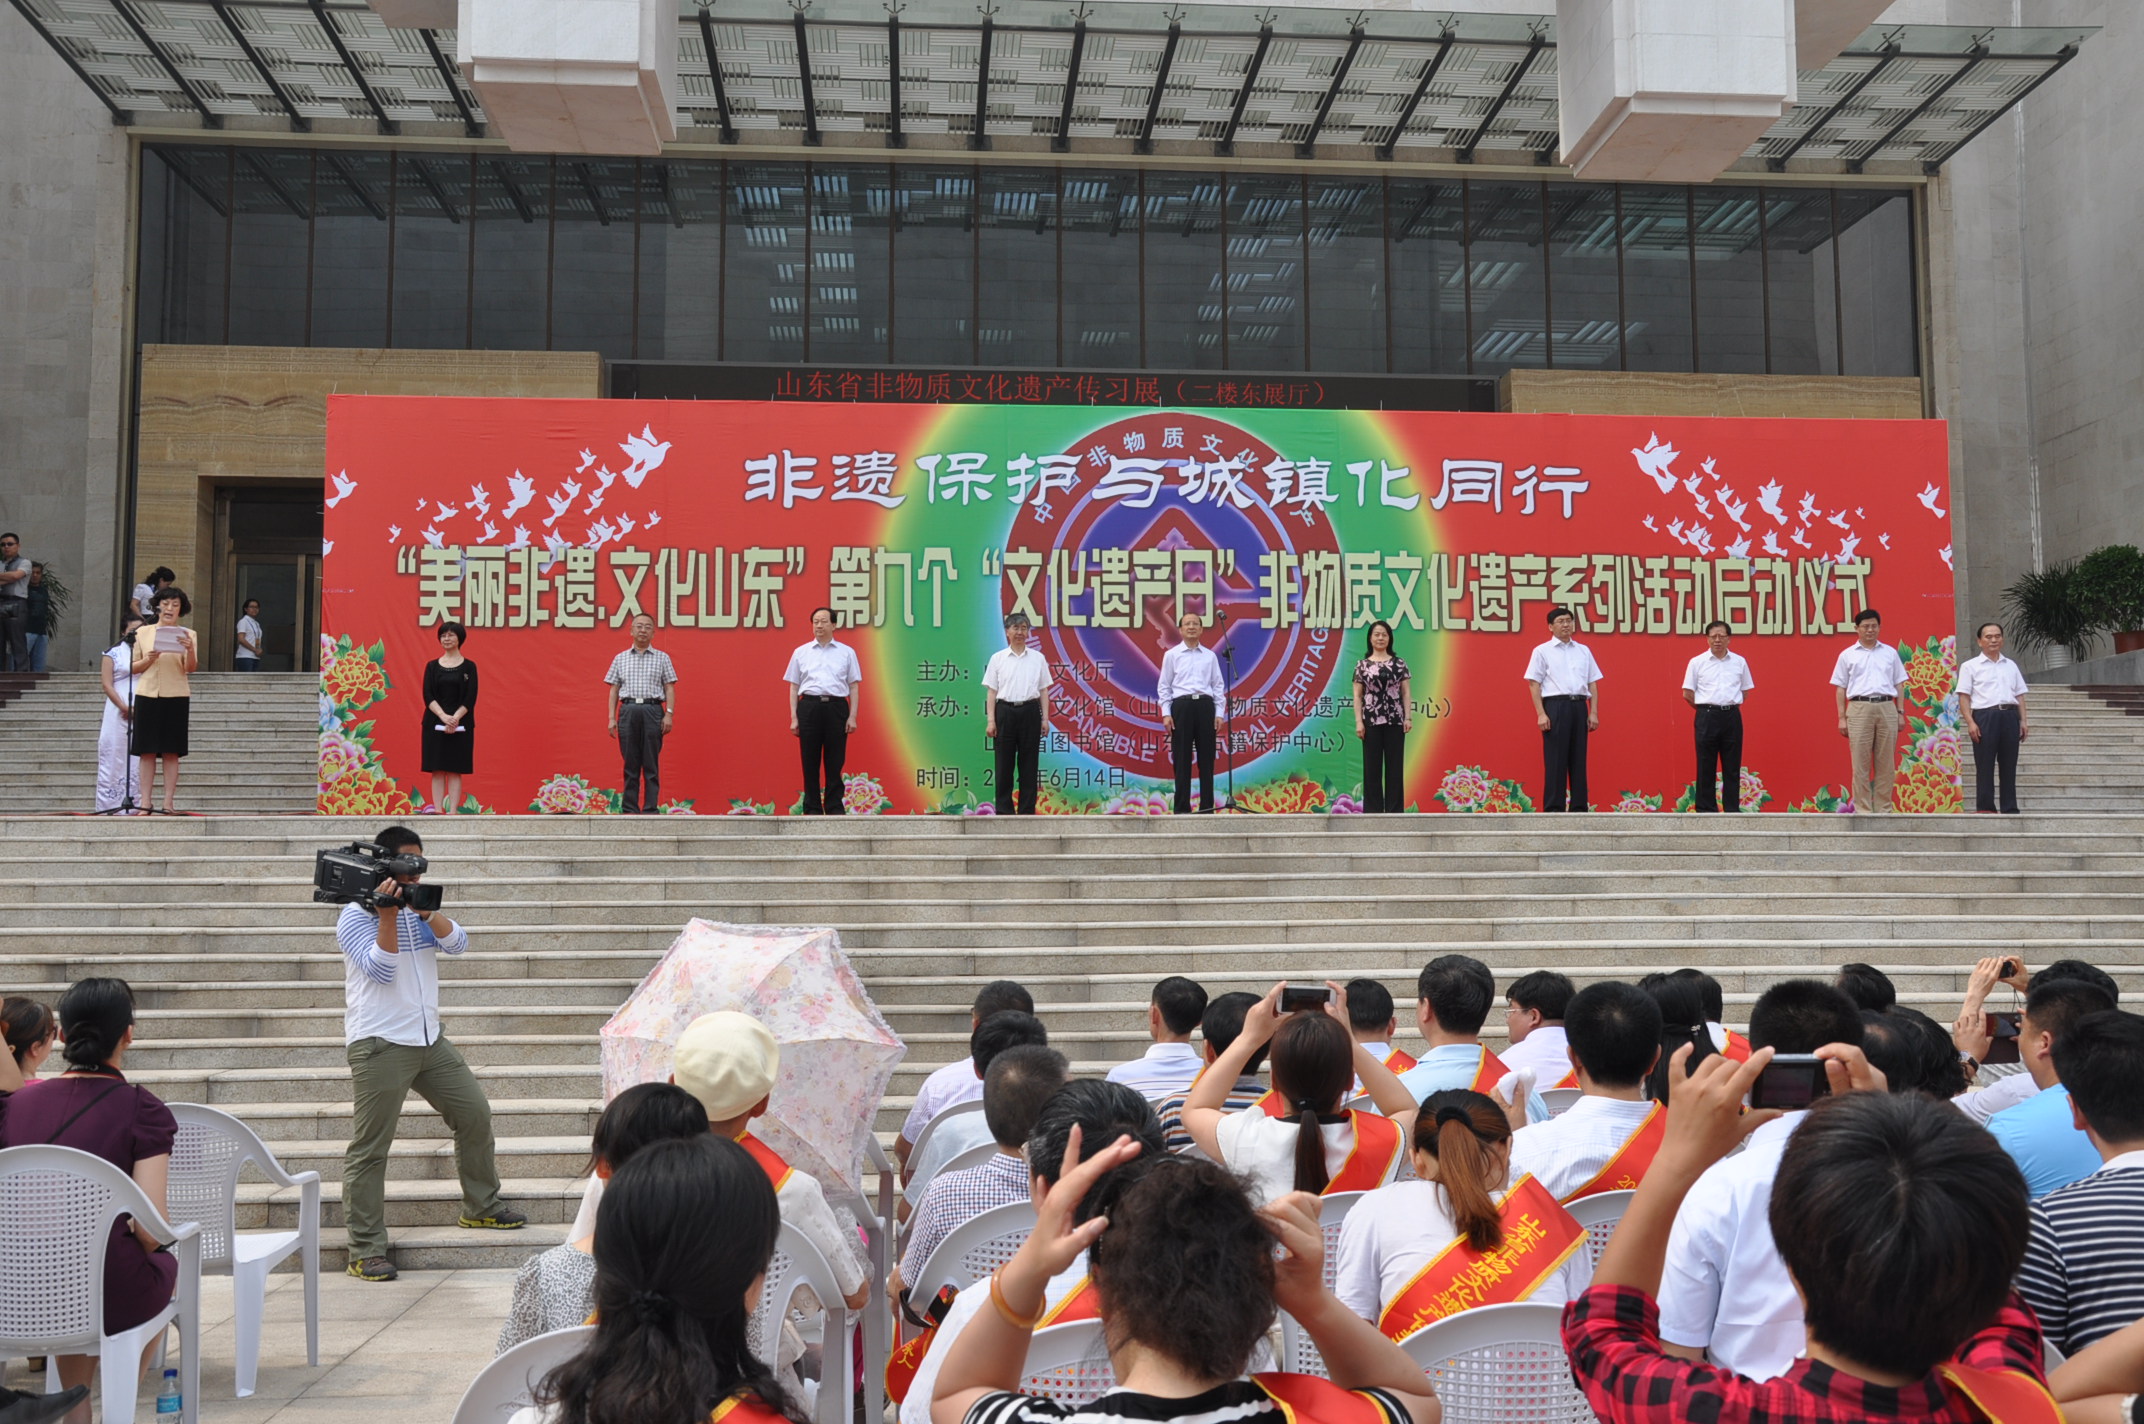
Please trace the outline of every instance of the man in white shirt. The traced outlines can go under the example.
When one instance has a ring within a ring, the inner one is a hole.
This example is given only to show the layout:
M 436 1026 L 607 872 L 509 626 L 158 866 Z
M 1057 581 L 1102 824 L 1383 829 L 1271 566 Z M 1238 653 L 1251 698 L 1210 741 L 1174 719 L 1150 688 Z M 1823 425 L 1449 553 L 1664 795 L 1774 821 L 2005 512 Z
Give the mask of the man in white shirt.
M 349 1240 L 348 1274 L 367 1281 L 392 1281 L 399 1273 L 389 1258 L 384 1205 L 387 1163 L 405 1098 L 413 1090 L 440 1113 L 453 1137 L 462 1198 L 459 1226 L 472 1229 L 516 1230 L 527 1218 L 502 1206 L 489 1102 L 464 1057 L 444 1036 L 439 1010 L 439 956 L 463 954 L 469 944 L 465 930 L 442 913 L 419 914 L 403 905 L 399 887 L 417 884 L 419 874 L 383 878 L 376 890 L 376 908 L 345 904 L 335 932 L 346 961 L 345 1053 L 351 1069 L 354 1104 L 351 1140 L 346 1153 L 342 1197 Z M 404 826 L 390 826 L 375 836 L 375 844 L 390 855 L 422 856 L 420 837 Z
M 804 776 L 803 815 L 845 815 L 844 761 L 847 737 L 857 732 L 857 690 L 861 682 L 860 665 L 853 650 L 833 638 L 834 616 L 830 607 L 819 607 L 811 613 L 813 640 L 794 651 L 783 676 L 788 685 L 789 731 L 799 739 Z
M 1587 811 L 1587 735 L 1599 725 L 1597 686 L 1603 675 L 1589 648 L 1575 640 L 1576 616 L 1570 608 L 1559 606 L 1549 610 L 1548 621 L 1552 638 L 1533 649 L 1524 675 L 1543 742 L 1546 784 L 1541 808 L 1544 812 Z
M 1886 815 L 1892 811 L 1898 737 L 1903 710 L 1899 691 L 1909 680 L 1897 650 L 1880 642 L 1881 617 L 1877 610 L 1864 608 L 1855 620 L 1856 642 L 1840 653 L 1830 681 L 1835 690 L 1838 733 L 1849 740 L 1852 782 L 1853 811 Z
M 1682 685 L 1682 698 L 1696 709 L 1694 726 L 1697 756 L 1694 808 L 1700 812 L 1726 811 L 1738 812 L 1743 732 L 1741 703 L 1754 684 L 1746 659 L 1729 649 L 1730 626 L 1721 619 L 1707 624 L 1708 651 L 1693 658 L 1687 666 Z M 1719 780 L 1719 796 L 1715 796 L 1715 775 Z
M 1633 1189 L 1641 1179 L 1664 1131 L 1664 1108 L 1646 1096 L 1645 1084 L 1660 1054 L 1662 1015 L 1653 997 L 1631 984 L 1603 981 L 1576 993 L 1568 1004 L 1568 1060 L 1583 1096 L 1560 1116 L 1520 1128 L 1513 1136 L 1511 1172 L 1534 1175 L 1561 1202 L 1600 1192 Z
M 1116 1066 L 1107 1075 L 1107 1080 L 1128 1085 L 1153 1102 L 1188 1089 L 1204 1065 L 1204 1059 L 1189 1041 L 1202 1020 L 1209 997 L 1204 987 L 1183 976 L 1169 976 L 1155 985 L 1148 1009 L 1148 1028 L 1152 1044 L 1141 1058 Z
M 1356 978 L 1345 984 L 1351 1036 L 1395 1074 L 1405 1073 L 1419 1062 L 1414 1056 L 1394 1046 L 1397 1024 L 1395 1005 L 1390 991 L 1378 979 Z M 1354 1088 L 1356 1095 L 1364 1091 L 1358 1078 Z
M 1667 1351 L 1761 1381 L 1783 1374 L 1803 1350 L 1806 1335 L 1801 1301 L 1772 1236 L 1769 1220 L 1771 1189 L 1788 1141 L 1807 1113 L 1791 1112 L 1758 1127 L 1747 1139 L 1747 1149 L 1708 1168 L 1685 1197 L 1670 1234 L 1659 1295 L 1661 1338 Z M 1749 1035 L 1755 1047 L 1805 1055 L 1829 1044 L 1859 1045 L 1863 1029 L 1858 1011 L 1837 987 L 1812 979 L 1780 981 L 1762 994 L 1752 1009 Z
M 1030 815 L 1036 812 L 1039 753 L 1049 725 L 1049 704 L 1052 676 L 1045 657 L 1028 643 L 1032 624 L 1025 614 L 1014 612 L 1003 621 L 1009 646 L 991 655 L 982 678 L 985 693 L 986 735 L 994 740 L 995 760 L 994 810 L 1000 815 L 1015 814 L 1014 776 L 1017 769 L 1021 794 L 1016 813 Z
M 2003 656 L 2004 630 L 1999 622 L 1982 623 L 1975 636 L 1982 652 L 1959 667 L 1956 691 L 1961 715 L 1971 738 L 1975 765 L 1976 813 L 1997 813 L 1997 772 L 2000 776 L 2000 813 L 2019 814 L 2016 792 L 2016 773 L 2019 748 L 2029 735 L 2025 702 L 2027 682 L 2015 663 Z
M 971 1055 L 935 1069 L 920 1086 L 894 1145 L 896 1159 L 905 1169 L 924 1128 L 948 1108 L 982 1098 L 982 1070 L 974 1063 Z M 1035 1006 L 1031 994 L 1021 984 L 1010 980 L 990 981 L 979 990 L 971 1006 L 970 1037 L 989 1018 L 1008 1010 L 1032 1015 Z
M 954 1159 L 993 1140 L 985 1112 L 950 1116 L 913 1150 L 908 1164 L 910 1170 L 903 1189 L 902 1220 L 919 1204 L 933 1179 Z M 980 1086 L 985 1082 L 992 1063 L 1007 1050 L 1026 1046 L 1047 1047 L 1048 1034 L 1044 1025 L 1031 1014 L 1013 1009 L 990 1016 L 971 1033 L 969 1062 Z
M 1499 1056 L 1509 1070 L 1532 1070 L 1539 1087 L 1562 1086 L 1571 1071 L 1564 1019 L 1575 990 L 1570 980 L 1560 973 L 1544 970 L 1531 972 L 1514 981 L 1506 993 L 1508 1046 Z
M 255 672 L 259 670 L 263 637 L 263 631 L 258 619 L 260 605 L 258 600 L 248 598 L 243 605 L 236 629 L 237 648 L 234 657 L 234 670 L 240 672 Z
M 1199 811 L 1210 814 L 1214 809 L 1215 710 L 1227 694 L 1219 662 L 1213 651 L 1202 646 L 1203 620 L 1198 614 L 1184 614 L 1177 620 L 1181 643 L 1165 652 L 1158 677 L 1156 699 L 1161 710 L 1164 730 L 1170 735 L 1175 781 L 1174 813 L 1191 813 L 1191 757 L 1196 752 L 1200 782 Z

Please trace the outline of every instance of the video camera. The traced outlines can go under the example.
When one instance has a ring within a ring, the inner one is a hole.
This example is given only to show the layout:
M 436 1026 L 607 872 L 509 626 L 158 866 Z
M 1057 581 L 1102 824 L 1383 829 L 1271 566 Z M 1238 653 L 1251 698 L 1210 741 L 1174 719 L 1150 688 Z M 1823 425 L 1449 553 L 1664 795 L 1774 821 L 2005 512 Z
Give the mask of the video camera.
M 441 909 L 443 891 L 441 885 L 415 884 L 397 886 L 397 895 L 385 900 L 376 892 L 380 880 L 395 876 L 424 874 L 429 864 L 423 856 L 391 854 L 376 843 L 355 842 L 341 849 L 323 849 L 316 853 L 313 901 L 320 904 L 357 904 L 369 911 L 376 911 L 382 903 L 397 904 L 427 916 Z

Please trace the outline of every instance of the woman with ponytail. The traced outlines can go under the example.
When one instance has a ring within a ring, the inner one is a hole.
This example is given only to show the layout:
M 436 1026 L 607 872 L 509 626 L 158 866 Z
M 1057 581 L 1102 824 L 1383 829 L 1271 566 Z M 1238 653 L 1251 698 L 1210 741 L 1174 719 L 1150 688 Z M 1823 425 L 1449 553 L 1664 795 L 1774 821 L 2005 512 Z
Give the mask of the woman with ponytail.
M 1639 980 L 1639 988 L 1652 996 L 1661 1011 L 1662 1027 L 1660 1054 L 1646 1082 L 1647 1096 L 1662 1104 L 1668 1103 L 1671 1063 L 1677 1051 L 1686 1045 L 1692 1048 L 1685 1072 L 1694 1071 L 1705 1058 L 1720 1052 L 1709 1028 L 1703 994 L 1695 978 L 1674 974 L 1654 973 Z
M 595 1333 L 580 1353 L 548 1374 L 535 1392 L 544 1424 L 781 1424 L 808 1424 L 807 1417 L 751 1346 L 749 1331 L 781 1225 L 775 1191 L 765 1172 L 741 1146 L 704 1132 L 696 1137 L 655 1142 L 640 1149 L 611 1176 L 596 1216 Z M 525 1409 L 515 1423 L 540 1417 Z
M 1292 1191 L 1323 1193 L 1369 1190 L 1391 1180 L 1404 1159 L 1403 1144 L 1415 1118 L 1415 1103 L 1390 1069 L 1355 1041 L 1348 1022 L 1345 989 L 1328 980 L 1329 999 L 1318 1009 L 1281 1013 L 1282 984 L 1247 1011 L 1241 1033 L 1191 1087 L 1181 1119 L 1200 1152 L 1245 1177 L 1255 1200 L 1262 1204 Z M 1223 1112 L 1227 1094 L 1252 1057 L 1271 1040 L 1271 1091 L 1249 1110 Z M 1344 1104 L 1358 1076 L 1379 1112 L 1345 1111 Z
M 133 1040 L 134 1000 L 128 984 L 116 978 L 90 978 L 76 984 L 59 1000 L 57 1015 L 64 1072 L 29 1083 L 0 1102 L 0 1148 L 50 1144 L 92 1153 L 132 1176 L 159 1211 L 165 1211 L 170 1151 L 177 1132 L 174 1115 L 154 1094 L 125 1080 L 120 1065 Z M 115 1221 L 105 1255 L 103 1301 L 106 1334 L 132 1329 L 169 1304 L 176 1284 L 177 1261 L 144 1229 L 123 1218 Z M 57 1362 L 63 1386 L 90 1383 L 97 1362 L 93 1356 L 61 1355 Z M 88 1424 L 90 1406 L 85 1400 L 68 1416 L 69 1424 Z
M 1341 1227 L 1333 1289 L 1344 1306 L 1397 1339 L 1445 1313 L 1459 1300 L 1468 1305 L 1525 1301 L 1561 1305 L 1586 1287 L 1592 1273 L 1583 1230 L 1534 1179 L 1509 1180 L 1512 1128 L 1504 1111 L 1493 1099 L 1467 1089 L 1437 1091 L 1424 1100 L 1414 1124 L 1411 1159 L 1418 1180 L 1395 1182 L 1359 1200 Z M 1475 1262 L 1494 1256 L 1495 1270 L 1470 1271 Z M 1481 1299 L 1469 1298 L 1483 1279 L 1492 1282 Z

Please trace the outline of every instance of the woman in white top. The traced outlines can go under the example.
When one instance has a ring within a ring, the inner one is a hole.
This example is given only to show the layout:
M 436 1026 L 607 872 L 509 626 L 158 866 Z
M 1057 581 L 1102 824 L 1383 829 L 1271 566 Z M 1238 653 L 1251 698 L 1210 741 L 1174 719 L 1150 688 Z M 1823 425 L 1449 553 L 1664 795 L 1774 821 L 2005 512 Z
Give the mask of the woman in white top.
M 102 654 L 101 684 L 105 699 L 98 745 L 97 812 L 119 811 L 126 806 L 133 770 L 129 753 L 133 692 L 133 634 L 143 621 L 131 612 L 124 616 L 120 641 Z M 140 814 L 139 807 L 128 814 Z
M 264 633 L 258 618 L 260 605 L 257 599 L 247 599 L 243 605 L 236 629 L 237 648 L 234 657 L 234 669 L 239 672 L 259 671 Z
M 1403 1145 L 1415 1119 L 1415 1102 L 1390 1069 L 1355 1041 L 1348 1025 L 1345 989 L 1328 980 L 1329 997 L 1322 1009 L 1280 1013 L 1281 984 L 1246 1012 L 1242 1032 L 1191 1087 L 1181 1121 L 1202 1153 L 1248 1178 L 1254 1199 L 1262 1205 L 1292 1191 L 1325 1192 L 1371 1189 L 1391 1179 L 1404 1161 Z M 1257 1105 L 1237 1113 L 1223 1112 L 1226 1097 L 1252 1056 L 1271 1039 L 1271 1092 Z M 1383 1118 L 1342 1108 L 1358 1076 Z
M 1467 1089 L 1434 1092 L 1424 1100 L 1413 1133 L 1412 1163 L 1417 1179 L 1391 1183 L 1362 1197 L 1345 1217 L 1336 1251 L 1334 1292 L 1343 1304 L 1365 1320 L 1378 1324 L 1387 1307 L 1433 1260 L 1460 1241 L 1477 1253 L 1494 1252 L 1506 1243 L 1502 1207 L 1514 1184 L 1509 1179 L 1512 1131 L 1506 1112 L 1491 1098 Z M 1591 1281 L 1591 1259 L 1580 1233 L 1578 1249 L 1518 1299 L 1561 1305 L 1583 1290 Z

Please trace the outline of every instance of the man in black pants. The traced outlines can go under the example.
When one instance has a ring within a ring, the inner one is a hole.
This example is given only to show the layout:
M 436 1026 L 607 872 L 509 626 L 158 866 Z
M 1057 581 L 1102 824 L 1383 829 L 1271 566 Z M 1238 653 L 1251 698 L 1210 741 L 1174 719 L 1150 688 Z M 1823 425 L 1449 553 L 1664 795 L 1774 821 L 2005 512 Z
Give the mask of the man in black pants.
M 1158 679 L 1156 700 L 1162 712 L 1164 730 L 1170 734 L 1175 782 L 1174 813 L 1185 814 L 1192 812 L 1190 792 L 1192 757 L 1196 753 L 1201 787 L 1199 810 L 1205 814 L 1215 810 L 1214 762 L 1216 705 L 1227 695 L 1219 663 L 1213 651 L 1202 646 L 1203 620 L 1198 615 L 1184 614 L 1177 621 L 1181 642 L 1164 654 Z
M 1741 706 L 1745 693 L 1755 687 L 1746 661 L 1728 648 L 1730 629 L 1726 621 L 1716 620 L 1707 625 L 1708 651 L 1690 660 L 1682 685 L 1683 699 L 1695 708 L 1695 736 L 1697 756 L 1694 809 L 1700 812 L 1726 811 L 1738 812 L 1743 730 Z M 1719 779 L 1719 795 L 1715 797 L 1715 772 Z
M 2016 776 L 2019 748 L 2029 734 L 2025 705 L 2028 684 L 2014 662 L 2003 656 L 2005 633 L 2000 623 L 1983 623 L 1975 633 L 1982 653 L 1959 666 L 1956 689 L 1960 712 L 1971 739 L 1975 764 L 1976 812 L 1996 813 L 1999 774 L 2001 814 L 2018 814 Z
M 991 655 L 983 676 L 987 734 L 995 746 L 994 809 L 998 815 L 1036 814 L 1039 751 L 1049 723 L 1049 698 L 1052 679 L 1045 657 L 1028 643 L 1032 624 L 1025 614 L 1014 612 L 1003 620 L 1009 646 Z M 1021 796 L 1016 808 L 1014 779 L 1017 771 Z
M 667 654 L 651 647 L 654 619 L 643 612 L 632 619 L 632 648 L 616 655 L 605 679 L 608 684 L 607 733 L 620 741 L 624 776 L 623 814 L 656 814 L 659 804 L 659 762 L 663 738 L 673 728 L 675 671 Z
M 799 739 L 804 776 L 803 815 L 845 815 L 844 761 L 847 737 L 857 730 L 857 690 L 860 684 L 860 665 L 853 650 L 833 638 L 834 618 L 831 608 L 819 607 L 810 615 L 814 638 L 794 651 L 784 675 L 788 690 L 791 734 Z
M 1552 638 L 1532 651 L 1525 675 L 1538 726 L 1543 734 L 1546 784 L 1541 808 L 1544 812 L 1588 811 L 1587 739 L 1599 725 L 1597 685 L 1603 675 L 1588 647 L 1575 641 L 1576 619 L 1572 609 L 1560 606 L 1549 609 L 1548 620 Z

